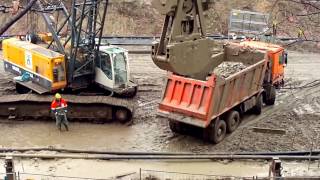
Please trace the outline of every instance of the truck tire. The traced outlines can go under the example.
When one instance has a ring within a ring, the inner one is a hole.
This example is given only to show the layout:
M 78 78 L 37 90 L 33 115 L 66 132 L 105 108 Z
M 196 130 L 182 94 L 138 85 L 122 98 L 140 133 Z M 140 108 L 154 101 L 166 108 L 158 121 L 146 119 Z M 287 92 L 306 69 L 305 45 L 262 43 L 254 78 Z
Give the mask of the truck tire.
M 213 143 L 217 144 L 222 141 L 225 137 L 226 136 L 227 126 L 225 121 L 224 120 L 220 120 L 218 119 L 216 123 L 213 119 L 212 122 L 208 127 L 204 129 L 203 136 L 204 136 L 204 140 L 206 140 Z
M 214 130 L 212 136 L 212 143 L 213 141 L 216 145 L 217 144 L 222 141 L 225 137 L 226 135 L 226 131 L 227 127 L 225 121 L 223 120 L 219 120 L 216 124 L 214 128 Z
M 256 105 L 252 108 L 253 113 L 257 115 L 260 115 L 262 111 L 263 102 L 263 98 L 261 94 L 260 93 L 257 97 L 256 101 Z
M 268 87 L 266 89 L 266 93 L 265 104 L 268 105 L 274 105 L 276 97 L 276 90 L 274 86 L 272 85 L 268 85 Z
M 241 121 L 240 115 L 238 111 L 232 110 L 227 114 L 226 118 L 227 132 L 230 133 L 231 133 L 237 129 Z

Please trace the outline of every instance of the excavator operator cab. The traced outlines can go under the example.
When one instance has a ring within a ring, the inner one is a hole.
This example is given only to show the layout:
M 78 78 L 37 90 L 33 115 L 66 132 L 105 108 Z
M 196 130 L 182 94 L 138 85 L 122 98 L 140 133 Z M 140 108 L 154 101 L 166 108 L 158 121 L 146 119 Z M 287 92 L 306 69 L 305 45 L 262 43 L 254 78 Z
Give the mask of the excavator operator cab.
M 109 90 L 113 90 L 118 88 L 121 89 L 125 88 L 129 86 L 129 78 L 130 80 L 129 73 L 128 58 L 128 54 L 127 50 L 124 49 L 116 46 L 108 45 L 106 46 L 100 46 L 99 61 L 101 61 L 96 63 L 96 69 L 95 67 L 96 75 L 95 80 L 99 85 L 105 89 Z

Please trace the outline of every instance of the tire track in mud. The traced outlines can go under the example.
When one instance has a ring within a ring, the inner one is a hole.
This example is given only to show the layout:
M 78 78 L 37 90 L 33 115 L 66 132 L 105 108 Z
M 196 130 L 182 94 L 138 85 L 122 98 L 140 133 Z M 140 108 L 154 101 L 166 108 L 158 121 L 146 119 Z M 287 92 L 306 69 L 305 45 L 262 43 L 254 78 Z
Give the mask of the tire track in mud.
M 284 110 L 286 110 L 291 107 L 297 107 L 292 105 L 298 101 L 296 100 L 302 100 L 298 98 L 303 95 L 304 97 L 315 94 L 320 92 L 320 85 L 317 86 L 309 88 L 306 88 L 302 90 L 295 90 L 294 92 L 290 92 L 290 94 L 289 95 L 285 95 L 280 97 L 283 102 L 279 103 L 278 105 L 270 106 L 265 106 L 263 109 L 263 113 L 255 117 L 254 120 L 249 120 L 254 118 L 245 119 L 248 122 L 242 123 L 240 127 L 248 127 L 261 120 L 262 119 L 263 119 L 274 113 L 280 112 Z M 290 98 L 290 96 L 292 96 L 295 98 Z M 277 103 L 279 100 L 278 98 Z
M 314 86 L 316 87 L 307 88 L 300 90 L 295 90 L 282 95 L 277 100 L 276 102 L 283 101 L 274 106 L 265 107 L 262 114 L 258 116 L 252 115 L 245 117 L 243 122 L 237 130 L 231 134 L 227 136 L 225 140 L 211 149 L 215 151 L 222 149 L 226 151 L 238 152 L 243 151 L 274 151 L 297 150 L 308 150 L 314 146 L 319 146 L 319 141 L 314 143 L 314 135 L 316 135 L 320 127 L 314 126 L 318 115 L 313 114 L 305 116 L 305 115 L 302 116 L 295 113 L 293 109 L 300 106 L 304 101 L 312 102 L 314 98 L 320 98 L 320 86 Z M 267 128 L 283 129 L 286 131 L 286 135 L 268 134 L 254 133 L 251 129 L 253 126 Z

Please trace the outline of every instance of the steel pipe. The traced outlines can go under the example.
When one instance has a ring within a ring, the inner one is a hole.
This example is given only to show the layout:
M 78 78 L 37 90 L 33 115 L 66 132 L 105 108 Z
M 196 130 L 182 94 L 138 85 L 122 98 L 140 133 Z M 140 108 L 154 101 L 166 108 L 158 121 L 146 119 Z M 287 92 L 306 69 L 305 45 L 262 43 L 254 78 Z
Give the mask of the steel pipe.
M 51 151 L 63 153 L 72 153 L 70 154 L 76 153 L 93 154 L 114 155 L 126 155 L 133 156 L 131 155 L 137 156 L 135 155 L 152 156 L 188 156 L 186 155 L 198 156 L 243 156 L 241 155 L 248 156 L 273 156 L 271 157 L 278 156 L 311 156 L 320 155 L 320 150 L 315 150 L 311 152 L 309 151 L 299 151 L 277 152 L 235 152 L 227 153 L 223 152 L 211 153 L 197 153 L 183 152 L 179 153 L 165 152 L 125 152 L 109 151 L 87 150 L 74 149 L 60 148 L 45 147 L 45 148 L 41 147 L 37 147 L 35 148 L 0 148 L 0 152 L 4 153 L 13 152 L 17 152 L 38 151 Z
M 98 154 L 94 155 L 82 154 L 56 154 L 52 155 L 48 154 L 39 154 L 41 153 L 34 154 L 12 153 L 0 153 L 0 157 L 5 157 L 9 156 L 19 158 L 30 158 L 53 159 L 66 159 L 64 158 L 73 159 L 89 159 L 112 160 L 221 160 L 225 159 L 236 160 L 244 160 L 248 159 L 255 160 L 271 160 L 276 156 L 268 155 L 187 155 L 167 156 L 139 155 L 110 155 Z M 319 160 L 320 156 L 295 156 L 281 155 L 276 157 L 282 160 Z

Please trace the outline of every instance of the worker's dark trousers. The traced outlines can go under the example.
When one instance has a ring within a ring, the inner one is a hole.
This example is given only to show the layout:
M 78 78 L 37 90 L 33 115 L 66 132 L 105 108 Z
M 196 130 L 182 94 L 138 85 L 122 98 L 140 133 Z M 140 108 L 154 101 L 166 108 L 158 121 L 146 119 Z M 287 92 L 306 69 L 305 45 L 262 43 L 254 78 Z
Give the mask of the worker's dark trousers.
M 68 123 L 69 125 L 66 114 L 62 115 L 55 115 L 56 120 L 56 124 L 60 131 L 61 129 L 61 128 L 62 123 L 65 127 L 67 131 L 68 129 Z

